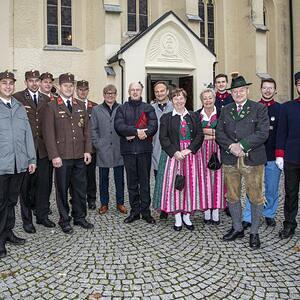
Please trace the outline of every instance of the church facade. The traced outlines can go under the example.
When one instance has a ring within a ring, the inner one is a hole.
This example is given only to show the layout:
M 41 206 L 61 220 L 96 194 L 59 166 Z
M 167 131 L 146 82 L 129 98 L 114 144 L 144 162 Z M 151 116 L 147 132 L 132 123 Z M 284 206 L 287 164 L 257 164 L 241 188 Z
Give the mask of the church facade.
M 154 98 L 152 88 L 155 81 L 164 79 L 172 87 L 179 86 L 185 88 L 189 93 L 188 105 L 189 109 L 197 109 L 200 105 L 199 95 L 202 89 L 211 85 L 215 74 L 237 72 L 244 75 L 248 81 L 253 82 L 251 89 L 251 98 L 255 99 L 259 97 L 260 78 L 272 76 L 278 82 L 278 100 L 282 102 L 292 98 L 295 93 L 292 74 L 300 69 L 300 19 L 295 13 L 300 11 L 300 1 L 294 0 L 149 0 L 1 0 L 0 7 L 1 70 L 9 69 L 15 72 L 17 79 L 17 88 L 22 90 L 25 71 L 32 69 L 51 72 L 56 79 L 63 72 L 74 72 L 76 80 L 86 79 L 90 82 L 90 95 L 92 100 L 98 102 L 102 101 L 102 88 L 109 83 L 116 84 L 119 102 L 126 101 L 128 84 L 133 81 L 140 81 L 145 87 L 143 95 L 148 102 Z

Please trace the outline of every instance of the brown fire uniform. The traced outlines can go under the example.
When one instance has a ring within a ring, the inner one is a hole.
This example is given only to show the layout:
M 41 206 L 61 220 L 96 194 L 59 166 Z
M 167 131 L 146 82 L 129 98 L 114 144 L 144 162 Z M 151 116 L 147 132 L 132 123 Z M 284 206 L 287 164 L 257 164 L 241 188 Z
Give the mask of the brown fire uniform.
M 27 112 L 32 131 L 34 142 L 37 158 L 37 171 L 33 174 L 26 173 L 22 186 L 20 200 L 22 221 L 23 219 L 23 225 L 27 225 L 32 224 L 32 209 L 36 209 L 37 220 L 44 220 L 48 218 L 49 206 L 49 193 L 47 192 L 49 189 L 49 161 L 44 141 L 43 139 L 42 128 L 44 120 L 44 114 L 50 99 L 45 95 L 39 92 L 35 93 L 38 95 L 37 100 L 37 107 L 30 94 L 28 88 L 23 91 L 18 92 L 13 96 L 23 104 Z
M 60 216 L 60 225 L 69 224 L 70 220 L 69 214 L 68 195 L 68 190 L 71 184 L 73 193 L 72 202 L 72 216 L 76 222 L 84 220 L 86 216 L 86 168 L 83 157 L 85 153 L 91 153 L 92 149 L 90 137 L 87 112 L 83 103 L 73 98 L 72 101 L 72 111 L 71 113 L 60 96 L 58 99 L 50 102 L 45 115 L 45 122 L 46 126 L 43 127 L 44 136 L 49 158 L 51 160 L 60 156 L 63 165 L 59 168 L 55 168 L 57 195 L 57 204 Z

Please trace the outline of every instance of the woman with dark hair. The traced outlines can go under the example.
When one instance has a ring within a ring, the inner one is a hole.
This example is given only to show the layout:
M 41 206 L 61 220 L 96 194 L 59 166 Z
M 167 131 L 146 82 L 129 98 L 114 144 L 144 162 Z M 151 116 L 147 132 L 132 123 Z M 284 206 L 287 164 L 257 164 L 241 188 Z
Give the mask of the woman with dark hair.
M 158 172 L 153 196 L 154 208 L 160 211 L 175 215 L 175 221 L 174 230 L 179 231 L 182 229 L 182 223 L 190 230 L 194 230 L 194 226 L 190 219 L 190 214 L 200 209 L 198 166 L 196 163 L 195 155 L 201 146 L 204 137 L 202 128 L 196 113 L 187 111 L 185 106 L 187 95 L 186 91 L 182 89 L 175 89 L 171 94 L 174 110 L 161 116 L 159 137 L 162 149 L 158 168 Z
M 204 224 L 210 224 L 219 225 L 220 221 L 219 216 L 219 209 L 224 209 L 226 206 L 225 196 L 224 179 L 222 173 L 222 169 L 213 170 L 208 167 L 208 164 L 213 154 L 217 156 L 220 162 L 220 149 L 215 139 L 215 129 L 217 125 L 217 110 L 215 104 L 215 92 L 211 89 L 206 89 L 201 92 L 200 97 L 203 107 L 198 112 L 204 135 L 204 141 L 202 146 L 196 156 L 199 169 L 202 173 L 200 177 L 200 194 L 201 208 L 204 212 Z

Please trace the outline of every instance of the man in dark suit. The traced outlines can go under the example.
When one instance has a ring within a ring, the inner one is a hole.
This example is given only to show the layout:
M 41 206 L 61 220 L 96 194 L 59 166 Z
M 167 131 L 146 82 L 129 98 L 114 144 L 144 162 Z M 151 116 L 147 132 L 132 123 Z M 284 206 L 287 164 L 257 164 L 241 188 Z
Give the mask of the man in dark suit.
M 23 228 L 28 233 L 35 233 L 36 231 L 32 219 L 32 209 L 36 210 L 37 223 L 45 226 L 46 227 L 55 227 L 55 223 L 49 220 L 48 215 L 49 210 L 50 170 L 49 161 L 42 132 L 42 128 L 44 120 L 44 114 L 50 98 L 39 92 L 40 74 L 38 70 L 33 70 L 25 72 L 25 79 L 26 89 L 15 94 L 14 97 L 22 103 L 26 110 L 33 135 L 37 158 L 37 170 L 34 174 L 26 173 L 22 184 L 20 201 L 21 207 L 21 214 L 23 222 Z
M 296 219 L 298 211 L 300 174 L 300 97 L 296 99 L 287 102 L 282 105 L 277 133 L 276 159 L 276 163 L 279 168 L 284 170 L 285 180 L 284 184 L 285 188 L 284 215 L 283 229 L 279 233 L 279 237 L 282 239 L 286 239 L 294 235 L 297 224 Z M 295 83 L 298 94 L 300 96 L 300 72 L 295 73 Z
M 90 137 L 88 116 L 84 104 L 73 97 L 74 89 L 74 75 L 69 73 L 59 75 L 60 95 L 56 100 L 50 102 L 45 113 L 45 122 L 43 128 L 48 155 L 55 169 L 56 178 L 57 200 L 57 204 L 60 217 L 59 223 L 63 232 L 69 234 L 73 232 L 70 222 L 68 198 L 68 189 L 72 185 L 72 216 L 74 220 L 74 224 L 87 229 L 93 228 L 93 224 L 89 223 L 86 219 L 86 164 L 89 164 L 91 160 L 91 154 L 92 149 Z
M 87 173 L 86 175 L 87 177 L 87 198 L 88 208 L 92 210 L 96 209 L 96 174 L 96 156 L 95 149 L 93 149 L 93 151 L 91 155 L 92 157 L 91 163 L 87 165 L 86 169 Z M 76 92 L 78 99 L 85 103 L 85 107 L 86 109 L 88 114 L 89 120 L 91 119 L 92 109 L 98 104 L 94 102 L 93 102 L 88 99 L 89 89 L 89 82 L 85 80 L 80 80 L 82 81 L 77 81 L 76 90 Z
M 150 195 L 150 179 L 151 159 L 153 147 L 152 144 L 152 139 L 158 128 L 156 115 L 153 107 L 149 104 L 143 102 L 141 97 L 143 88 L 141 83 L 131 83 L 129 86 L 129 101 L 118 108 L 115 118 L 115 130 L 121 138 L 120 143 L 121 153 L 123 156 L 127 179 L 127 184 L 131 209 L 130 214 L 123 222 L 130 223 L 140 219 L 140 215 L 148 224 L 154 224 L 156 220 L 151 216 L 150 207 L 151 200 Z
M 216 91 L 216 99 L 215 104 L 218 114 L 220 114 L 222 108 L 228 104 L 232 103 L 233 101 L 231 94 L 228 92 L 227 87 L 228 81 L 228 77 L 226 74 L 222 74 L 222 73 L 216 76 L 214 80 L 214 83 Z
M 260 220 L 265 200 L 263 192 L 263 185 L 264 165 L 267 161 L 266 153 L 264 143 L 267 139 L 269 134 L 269 120 L 267 108 L 260 103 L 255 102 L 248 99 L 249 90 L 248 87 L 251 83 L 247 83 L 243 76 L 238 76 L 232 80 L 231 87 L 231 92 L 234 102 L 223 107 L 216 130 L 216 137 L 217 141 L 221 147 L 221 157 L 223 165 L 225 180 L 227 187 L 227 200 L 232 219 L 232 228 L 222 237 L 226 241 L 232 241 L 238 238 L 244 237 L 244 230 L 242 224 L 241 189 L 241 178 L 243 177 L 245 181 L 246 191 L 251 203 L 251 213 L 250 246 L 253 249 L 257 249 L 261 246 L 258 232 Z

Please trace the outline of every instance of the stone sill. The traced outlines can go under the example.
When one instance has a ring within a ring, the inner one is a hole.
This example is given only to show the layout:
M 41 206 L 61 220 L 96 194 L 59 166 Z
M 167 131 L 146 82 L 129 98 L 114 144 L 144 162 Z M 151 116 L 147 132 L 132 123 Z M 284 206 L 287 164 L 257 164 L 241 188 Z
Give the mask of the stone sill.
M 48 45 L 44 46 L 43 50 L 48 51 L 58 51 L 75 52 L 83 52 L 83 50 L 79 48 L 72 46 L 67 46 L 51 45 Z

